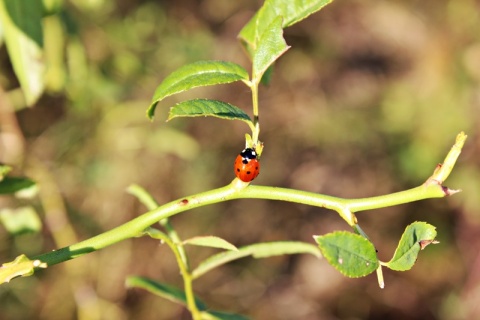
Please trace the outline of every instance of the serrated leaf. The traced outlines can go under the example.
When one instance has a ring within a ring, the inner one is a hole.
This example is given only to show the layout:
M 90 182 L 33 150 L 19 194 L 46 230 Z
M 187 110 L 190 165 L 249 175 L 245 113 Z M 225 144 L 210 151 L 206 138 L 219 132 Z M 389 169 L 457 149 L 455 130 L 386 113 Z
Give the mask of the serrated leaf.
M 328 261 L 333 266 L 344 275 L 352 278 L 363 277 L 375 271 L 379 265 L 379 263 L 374 245 L 370 241 L 363 237 L 353 233 L 343 231 L 339 231 L 320 236 L 314 236 L 315 241 L 317 242 L 323 255 Z
M 246 257 L 250 255 L 257 259 L 280 255 L 309 253 L 317 257 L 321 256 L 320 252 L 316 246 L 308 243 L 292 241 L 279 241 L 281 242 L 260 243 L 239 248 L 238 251 L 234 251 L 222 252 L 210 257 L 199 264 L 197 268 L 192 273 L 193 279 L 197 278 L 211 270 L 219 266 L 238 259 Z
M 400 271 L 405 271 L 412 268 L 417 259 L 419 251 L 423 249 L 427 245 L 435 242 L 434 240 L 437 234 L 435 227 L 425 222 L 414 222 L 406 228 L 400 240 L 393 257 L 386 265 L 388 267 L 393 270 Z
M 270 7 L 276 10 L 276 14 L 284 17 L 283 27 L 288 27 L 306 18 L 312 14 L 320 10 L 325 6 L 334 0 L 293 0 L 295 1 L 287 0 L 271 0 Z
M 248 72 L 244 68 L 237 64 L 231 62 L 219 61 L 200 61 L 186 65 L 178 69 L 165 78 L 155 91 L 151 104 L 147 111 L 147 115 L 151 120 L 153 118 L 156 106 L 158 102 L 171 95 L 185 91 L 196 87 L 229 83 L 241 80 L 247 81 L 249 78 Z
M 0 284 L 8 282 L 14 278 L 21 276 L 23 277 L 33 275 L 35 268 L 46 268 L 48 264 L 43 263 L 39 260 L 31 260 L 23 254 L 16 258 L 13 262 L 8 263 L 4 263 L 0 268 Z
M 6 194 L 15 193 L 25 189 L 28 189 L 36 186 L 35 182 L 27 178 L 15 177 L 4 177 L 4 178 L 0 183 L 0 194 Z
M 260 34 L 257 47 L 253 53 L 253 71 L 252 78 L 260 81 L 264 73 L 283 53 L 289 49 L 283 37 L 282 20 L 284 19 L 280 16 L 273 20 L 271 24 Z
M 0 221 L 4 226 L 7 231 L 11 234 L 21 234 L 29 232 L 39 232 L 42 227 L 41 221 L 33 207 L 19 207 L 21 208 L 10 209 L 6 208 L 0 210 Z
M 192 245 L 208 247 L 217 248 L 228 250 L 238 251 L 238 248 L 224 239 L 214 236 L 197 236 L 199 237 L 194 237 L 183 241 L 183 244 L 187 245 Z
M 249 116 L 239 108 L 231 104 L 217 100 L 205 99 L 194 99 L 181 102 L 171 108 L 169 114 L 167 121 L 169 121 L 174 118 L 181 117 L 190 117 L 211 116 L 223 119 L 232 120 L 240 120 L 245 122 L 250 126 L 254 126 Z
M 164 298 L 173 302 L 181 304 L 187 306 L 186 295 L 184 291 L 176 287 L 160 282 L 154 280 L 149 278 L 138 276 L 128 276 L 125 282 L 127 288 L 141 288 L 146 290 L 151 293 Z M 206 310 L 206 305 L 199 299 L 195 296 L 195 301 L 196 305 L 199 310 Z
M 244 26 L 239 35 L 240 40 L 251 57 L 258 44 L 258 38 L 272 21 L 279 16 L 283 17 L 282 28 L 285 28 L 294 24 L 304 19 L 310 15 L 318 11 L 333 0 L 267 0 L 262 7 L 248 23 Z
M 6 46 L 16 75 L 19 81 L 26 100 L 27 105 L 32 105 L 38 100 L 44 89 L 44 74 L 45 68 L 43 58 L 43 49 L 42 18 L 43 10 L 40 1 L 22 0 L 4 0 L 0 2 L 0 22 L 3 28 Z

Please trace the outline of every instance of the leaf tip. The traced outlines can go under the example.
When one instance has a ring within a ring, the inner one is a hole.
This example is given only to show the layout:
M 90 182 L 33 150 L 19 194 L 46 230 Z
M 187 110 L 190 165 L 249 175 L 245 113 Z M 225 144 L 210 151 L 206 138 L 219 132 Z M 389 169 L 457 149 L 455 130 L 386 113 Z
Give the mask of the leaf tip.
M 153 122 L 154 118 L 155 110 L 158 103 L 157 101 L 154 101 L 149 107 L 146 112 L 146 115 L 149 120 Z

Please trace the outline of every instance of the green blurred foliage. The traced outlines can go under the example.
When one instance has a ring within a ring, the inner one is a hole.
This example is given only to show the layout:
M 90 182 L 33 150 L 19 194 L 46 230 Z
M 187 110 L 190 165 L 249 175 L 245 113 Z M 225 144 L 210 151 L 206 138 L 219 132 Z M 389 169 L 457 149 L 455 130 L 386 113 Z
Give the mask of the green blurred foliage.
M 280 257 L 262 260 L 244 259 L 220 268 L 195 282 L 197 296 L 216 309 L 242 313 L 257 319 L 473 319 L 479 316 L 480 242 L 480 146 L 479 142 L 480 112 L 480 9 L 477 1 L 392 1 L 388 2 L 350 0 L 333 2 L 319 13 L 284 31 L 287 43 L 293 47 L 276 64 L 270 85 L 260 91 L 261 140 L 265 142 L 261 174 L 254 183 L 289 187 L 345 197 L 365 197 L 403 190 L 423 183 L 450 148 L 457 133 L 463 130 L 470 136 L 447 185 L 464 191 L 448 199 L 434 199 L 357 215 L 384 260 L 389 260 L 406 225 L 419 219 L 437 226 L 439 245 L 428 247 L 412 270 L 404 273 L 385 272 L 386 289 L 380 290 L 374 276 L 358 280 L 346 279 L 324 261 L 307 256 Z M 25 145 L 21 157 L 8 154 L 16 150 L 9 125 L 16 123 L 2 114 L 0 118 L 0 161 L 19 159 L 11 166 L 28 174 L 42 163 L 65 203 L 65 209 L 79 239 L 84 239 L 119 225 L 146 211 L 124 189 L 133 182 L 144 186 L 161 203 L 226 184 L 233 179 L 233 160 L 244 145 L 245 124 L 215 119 L 179 119 L 164 124 L 169 107 L 178 101 L 175 96 L 167 99 L 158 106 L 153 124 L 144 115 L 159 81 L 178 67 L 202 59 L 218 59 L 236 62 L 251 69 L 235 37 L 260 4 L 255 1 L 156 1 L 64 0 L 62 9 L 45 19 L 45 46 L 47 51 L 49 90 L 34 107 L 16 113 Z M 142 291 L 124 289 L 124 279 L 133 273 L 181 287 L 181 279 L 170 251 L 156 241 L 140 238 L 125 242 L 38 273 L 35 277 L 18 279 L 0 287 L 0 319 L 189 319 L 185 309 Z M 348 227 L 333 212 L 294 204 L 255 200 L 239 200 L 186 212 L 171 219 L 182 238 L 204 235 L 217 235 L 238 246 L 261 241 L 298 240 L 313 242 L 312 236 Z M 0 227 L 0 261 L 10 261 L 28 247 L 31 255 L 58 248 L 57 228 L 65 222 L 53 219 L 41 234 L 12 236 Z M 182 94 L 178 99 L 204 97 L 230 102 L 250 112 L 250 93 L 240 84 L 198 89 Z M 22 104 L 5 48 L 0 49 L 0 83 L 14 107 Z M 218 250 L 188 249 L 193 264 Z M 34 204 L 46 222 L 49 218 L 48 199 L 49 195 Z M 25 200 L 1 198 L 0 207 L 19 207 Z M 59 1 L 44 1 L 56 9 Z

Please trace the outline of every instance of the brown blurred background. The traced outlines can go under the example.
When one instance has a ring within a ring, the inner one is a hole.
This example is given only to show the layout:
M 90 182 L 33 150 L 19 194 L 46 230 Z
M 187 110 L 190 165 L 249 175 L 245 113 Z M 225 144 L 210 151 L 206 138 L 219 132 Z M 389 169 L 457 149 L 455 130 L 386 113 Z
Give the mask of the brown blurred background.
M 357 213 L 361 225 L 378 248 L 380 260 L 389 261 L 405 227 L 413 221 L 425 221 L 437 226 L 439 244 L 422 251 L 413 270 L 402 273 L 385 270 L 386 289 L 379 289 L 374 275 L 361 279 L 346 279 L 324 260 L 298 255 L 259 260 L 248 258 L 221 267 L 195 282 L 195 292 L 213 309 L 242 313 L 256 319 L 474 319 L 480 317 L 480 142 L 480 2 L 475 0 L 451 1 L 407 1 L 337 0 L 301 23 L 285 30 L 286 42 L 293 47 L 277 62 L 271 85 L 260 92 L 261 140 L 265 142 L 261 173 L 254 184 L 290 187 L 347 198 L 366 197 L 399 191 L 422 184 L 444 158 L 460 130 L 469 134 L 466 146 L 446 185 L 464 191 L 450 198 L 427 200 L 386 209 Z M 249 64 L 235 36 L 261 5 L 260 1 L 191 0 L 159 1 L 66 0 L 62 13 L 47 20 L 59 34 L 46 34 L 50 44 L 61 43 L 63 57 L 55 57 L 47 92 L 33 108 L 3 113 L 0 135 L 9 135 L 11 144 L 0 145 L 0 161 L 15 165 L 16 173 L 31 176 L 39 182 L 42 193 L 31 201 L 46 224 L 41 233 L 11 236 L 0 225 L 0 262 L 12 261 L 20 252 L 32 256 L 93 236 L 115 227 L 145 212 L 145 208 L 124 189 L 136 182 L 150 191 L 160 203 L 225 185 L 233 179 L 232 161 L 244 145 L 245 124 L 209 118 L 164 120 L 171 104 L 197 96 L 225 100 L 251 113 L 249 90 L 241 83 L 196 89 L 160 102 L 153 124 L 144 115 L 156 87 L 166 75 L 185 64 L 206 58 L 234 61 L 249 69 Z M 126 241 L 0 287 L 0 319 L 189 319 L 184 308 L 140 290 L 125 290 L 124 280 L 127 275 L 143 275 L 181 287 L 183 283 L 169 248 L 151 239 L 143 238 Z M 335 212 L 290 203 L 248 199 L 217 204 L 177 215 L 171 220 L 182 238 L 200 235 L 218 235 L 238 246 L 264 241 L 299 240 L 313 243 L 312 236 L 348 227 Z M 0 83 L 12 108 L 21 108 L 15 79 L 5 47 L 0 48 Z M 218 251 L 211 249 L 188 250 L 193 264 Z M 25 204 L 26 200 L 3 199 L 2 205 L 17 206 Z M 64 212 L 76 235 L 62 221 Z

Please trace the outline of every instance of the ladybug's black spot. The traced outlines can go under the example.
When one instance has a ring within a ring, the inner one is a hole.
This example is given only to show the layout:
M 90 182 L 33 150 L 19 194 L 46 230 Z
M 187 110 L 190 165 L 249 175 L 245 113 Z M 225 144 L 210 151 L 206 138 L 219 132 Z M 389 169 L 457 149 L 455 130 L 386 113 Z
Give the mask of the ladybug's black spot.
M 238 172 L 240 172 L 240 169 L 238 168 L 235 170 Z
M 247 171 L 247 174 L 250 175 L 252 173 L 249 171 Z

